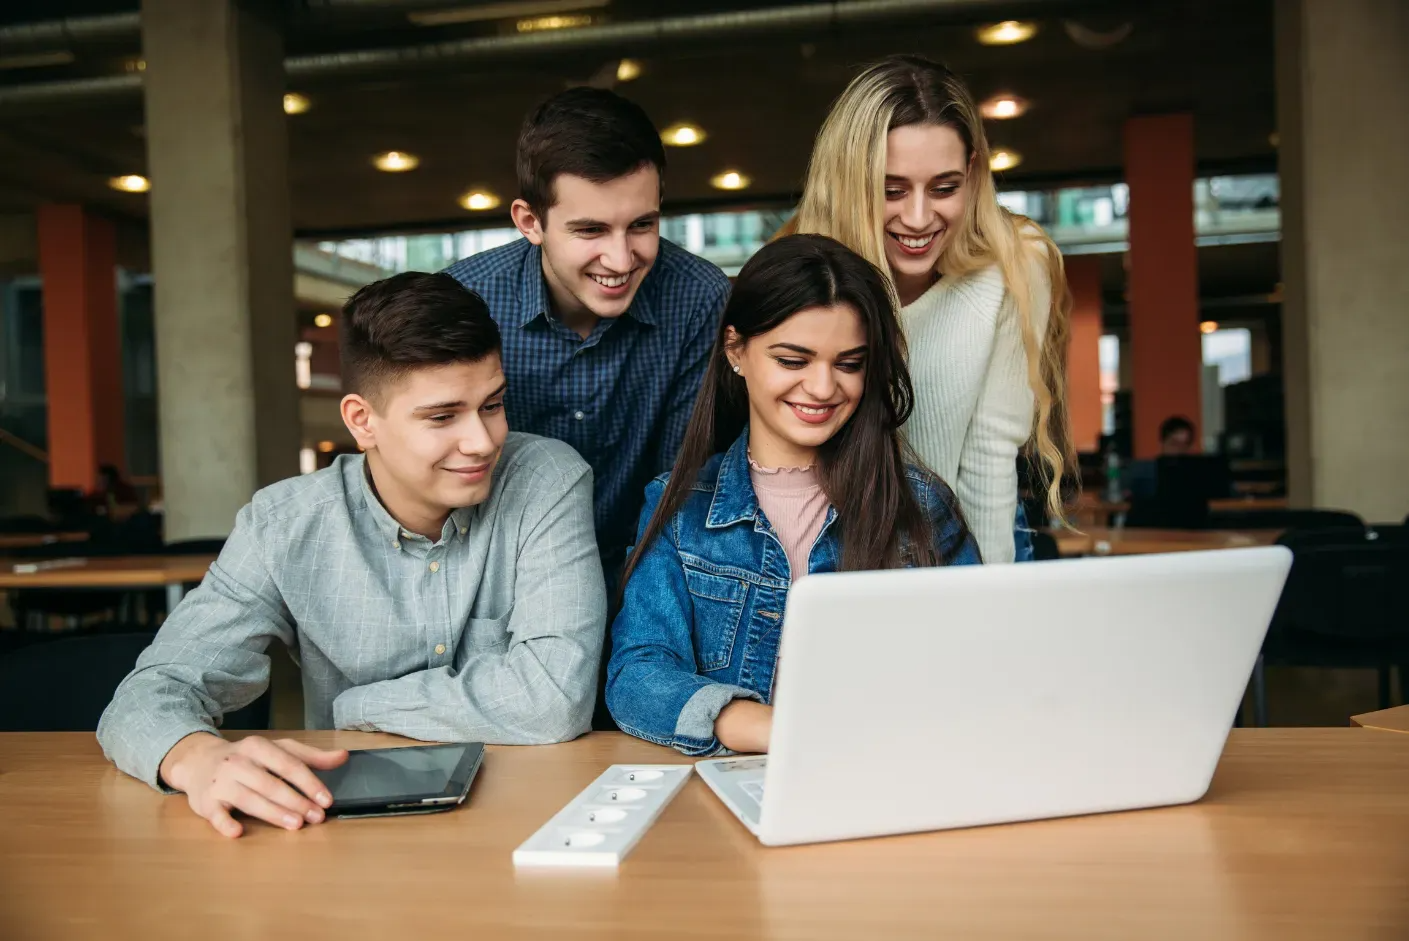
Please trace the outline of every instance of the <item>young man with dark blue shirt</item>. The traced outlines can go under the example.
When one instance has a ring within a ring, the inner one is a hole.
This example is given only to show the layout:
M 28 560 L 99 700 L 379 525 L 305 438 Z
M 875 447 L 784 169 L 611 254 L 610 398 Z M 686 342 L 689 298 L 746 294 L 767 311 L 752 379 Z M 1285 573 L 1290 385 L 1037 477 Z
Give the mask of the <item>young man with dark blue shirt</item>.
M 511 391 L 506 400 L 509 424 L 516 429 L 562 440 L 578 451 L 594 470 L 596 533 L 608 584 L 613 586 L 634 533 L 646 483 L 672 466 L 686 428 L 729 289 L 728 279 L 716 266 L 659 237 L 659 223 L 665 155 L 657 129 L 640 107 L 605 89 L 575 88 L 551 97 L 526 118 L 519 137 L 516 169 L 521 193 L 510 211 L 523 239 L 457 262 L 446 271 L 485 299 L 503 334 L 503 363 Z

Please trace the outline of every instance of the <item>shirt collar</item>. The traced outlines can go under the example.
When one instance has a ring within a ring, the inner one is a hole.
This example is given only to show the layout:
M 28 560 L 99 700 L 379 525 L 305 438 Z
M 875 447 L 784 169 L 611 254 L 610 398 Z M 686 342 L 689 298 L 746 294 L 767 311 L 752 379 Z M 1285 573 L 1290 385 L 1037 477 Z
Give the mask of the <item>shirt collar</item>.
M 746 428 L 726 452 L 719 467 L 712 500 L 706 522 L 706 528 L 718 528 L 748 520 L 757 520 L 759 512 L 757 497 L 753 487 L 748 468 L 748 429 Z
M 369 514 L 377 531 L 385 534 L 390 544 L 398 549 L 403 538 L 426 538 L 405 530 L 386 509 L 375 492 L 372 482 L 370 469 L 365 453 L 351 459 L 357 463 L 355 469 Z M 451 511 L 442 532 L 441 540 L 466 537 L 476 509 L 470 506 L 457 508 Z
M 518 326 L 526 327 L 539 317 L 549 318 L 550 298 L 542 268 L 542 246 L 530 243 L 521 273 L 519 288 L 520 306 L 518 314 Z M 656 268 L 654 264 L 643 280 L 624 316 L 644 325 L 653 326 L 657 324 L 657 313 L 648 287 L 652 286 Z

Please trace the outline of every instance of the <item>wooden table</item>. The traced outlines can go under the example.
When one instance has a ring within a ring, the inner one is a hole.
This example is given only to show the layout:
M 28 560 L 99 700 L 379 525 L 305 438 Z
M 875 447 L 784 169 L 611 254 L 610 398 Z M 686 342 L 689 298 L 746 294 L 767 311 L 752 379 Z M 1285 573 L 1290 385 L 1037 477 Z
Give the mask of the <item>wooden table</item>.
M 684 761 L 672 751 L 604 732 L 561 746 L 490 749 L 467 804 L 444 815 L 337 821 L 291 833 L 251 822 L 241 840 L 222 839 L 189 811 L 182 796 L 163 797 L 105 764 L 91 734 L 0 734 L 0 927 L 6 940 L 297 938 L 378 939 L 834 939 L 939 938 L 994 939 L 1306 939 L 1350 941 L 1409 937 L 1409 737 L 1340 728 L 1234 730 L 1207 799 L 1184 807 L 773 850 L 760 846 L 698 779 L 690 781 L 618 871 L 515 871 L 511 851 L 611 763 Z M 387 743 L 387 737 L 345 733 L 292 733 L 309 742 L 362 747 Z
M 76 543 L 86 541 L 90 538 L 88 532 L 59 532 L 55 533 L 0 533 L 0 550 L 31 548 L 35 548 L 63 543 Z
M 1406 705 L 1354 716 L 1351 721 L 1356 725 L 1366 728 L 1403 733 L 1409 733 L 1409 705 Z
M 1113 529 L 1102 527 L 1088 527 L 1079 532 L 1065 530 L 1052 532 L 1062 556 L 1095 556 L 1135 555 L 1262 546 L 1274 544 L 1281 532 L 1277 530 L 1226 531 L 1222 530 L 1172 530 L 1133 528 Z
M 6 559 L 0 566 L 0 590 L 85 588 L 96 589 L 166 587 L 169 611 L 183 598 L 185 584 L 200 582 L 215 559 L 215 555 L 156 555 L 141 556 L 100 557 L 82 560 L 77 565 L 47 568 L 34 572 L 23 573 L 14 571 L 14 566 L 24 560 Z

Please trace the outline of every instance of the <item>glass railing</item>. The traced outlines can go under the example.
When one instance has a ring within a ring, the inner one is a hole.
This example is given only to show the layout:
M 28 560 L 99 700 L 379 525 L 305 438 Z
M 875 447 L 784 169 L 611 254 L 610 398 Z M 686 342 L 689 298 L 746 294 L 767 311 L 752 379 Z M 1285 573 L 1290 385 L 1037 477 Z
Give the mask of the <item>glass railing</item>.
M 1123 252 L 1128 246 L 1129 187 L 1123 182 L 1104 186 L 1062 188 L 1050 190 L 1005 190 L 998 195 L 1001 204 L 1040 223 L 1066 255 Z M 1198 245 L 1277 240 L 1280 234 L 1279 178 L 1274 174 L 1201 177 L 1194 184 L 1195 234 Z M 320 254 L 342 258 L 387 274 L 408 270 L 440 270 L 456 260 L 519 238 L 516 229 L 503 227 L 447 233 L 389 236 L 315 243 Z M 668 215 L 661 219 L 662 235 L 718 265 L 732 276 L 791 215 L 793 209 L 737 210 Z

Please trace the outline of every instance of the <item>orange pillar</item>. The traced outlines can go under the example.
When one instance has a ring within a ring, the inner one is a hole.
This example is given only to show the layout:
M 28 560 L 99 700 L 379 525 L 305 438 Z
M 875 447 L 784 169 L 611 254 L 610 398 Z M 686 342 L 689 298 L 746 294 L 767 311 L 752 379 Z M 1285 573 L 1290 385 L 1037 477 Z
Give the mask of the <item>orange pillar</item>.
M 44 346 L 51 487 L 91 489 L 96 485 L 98 464 L 111 463 L 125 470 L 124 424 L 116 284 L 115 235 L 111 222 L 89 214 L 81 205 L 42 205 L 38 212 L 39 266 L 43 284 Z
M 1126 181 L 1129 187 L 1129 317 L 1135 457 L 1144 459 L 1159 454 L 1158 426 L 1168 417 L 1179 414 L 1199 426 L 1201 353 L 1197 262 L 1194 228 L 1193 184 L 1195 167 L 1192 114 L 1139 116 L 1127 120 L 1124 137 Z
M 1069 341 L 1066 365 L 1067 395 L 1072 440 L 1078 452 L 1093 452 L 1098 451 L 1104 422 L 1101 398 L 1099 346 L 1102 333 L 1102 308 L 1101 265 L 1099 256 L 1082 255 L 1065 259 L 1065 268 L 1073 302 L 1069 326 Z

